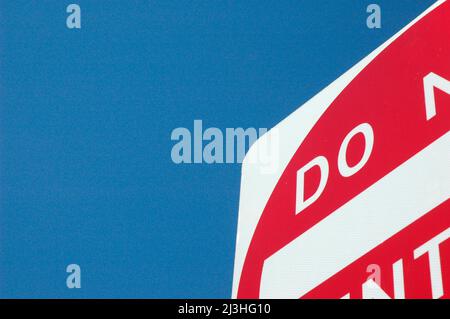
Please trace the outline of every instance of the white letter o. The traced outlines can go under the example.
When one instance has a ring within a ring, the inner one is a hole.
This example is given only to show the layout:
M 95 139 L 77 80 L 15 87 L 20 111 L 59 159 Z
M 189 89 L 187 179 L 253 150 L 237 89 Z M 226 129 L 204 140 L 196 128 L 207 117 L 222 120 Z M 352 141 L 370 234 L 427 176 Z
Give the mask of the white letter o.
M 348 177 L 353 175 L 361 169 L 367 162 L 370 156 L 373 149 L 374 141 L 374 134 L 371 125 L 367 123 L 363 123 L 354 128 L 352 131 L 350 131 L 344 139 L 341 145 L 338 156 L 338 167 L 340 174 L 344 177 Z M 352 167 L 349 167 L 346 158 L 346 156 L 348 145 L 352 138 L 359 133 L 363 133 L 365 140 L 365 146 L 364 153 L 359 163 Z

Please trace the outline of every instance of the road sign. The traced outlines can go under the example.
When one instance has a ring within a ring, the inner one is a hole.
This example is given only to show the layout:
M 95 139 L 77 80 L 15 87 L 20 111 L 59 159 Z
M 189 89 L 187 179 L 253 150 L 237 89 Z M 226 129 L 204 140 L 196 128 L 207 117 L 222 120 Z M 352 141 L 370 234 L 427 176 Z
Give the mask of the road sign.
M 438 1 L 415 20 L 267 133 L 252 147 L 243 162 L 233 289 L 233 297 L 242 298 L 450 298 L 450 40 L 450 2 Z M 271 163 L 262 160 L 260 154 L 270 143 L 272 152 Z M 272 169 L 267 172 L 268 163 Z

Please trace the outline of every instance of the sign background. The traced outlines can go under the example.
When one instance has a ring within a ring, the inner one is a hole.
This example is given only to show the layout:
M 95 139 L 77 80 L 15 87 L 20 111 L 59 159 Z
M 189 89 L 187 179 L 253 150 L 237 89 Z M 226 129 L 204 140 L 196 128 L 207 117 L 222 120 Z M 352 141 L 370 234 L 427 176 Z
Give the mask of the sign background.
M 82 8 L 82 30 L 66 29 L 66 6 L 72 2 L 52 1 L 0 1 L 0 297 L 230 297 L 232 280 L 241 165 L 175 165 L 171 160 L 171 131 L 177 127 L 192 128 L 194 119 L 202 119 L 205 127 L 272 127 L 365 56 L 431 5 L 434 1 L 376 1 L 382 8 L 382 30 L 369 30 L 366 26 L 366 6 L 374 1 L 347 0 L 332 4 L 328 1 L 247 1 L 243 3 L 192 1 L 76 1 Z M 82 267 L 82 289 L 67 290 L 65 266 L 75 262 Z

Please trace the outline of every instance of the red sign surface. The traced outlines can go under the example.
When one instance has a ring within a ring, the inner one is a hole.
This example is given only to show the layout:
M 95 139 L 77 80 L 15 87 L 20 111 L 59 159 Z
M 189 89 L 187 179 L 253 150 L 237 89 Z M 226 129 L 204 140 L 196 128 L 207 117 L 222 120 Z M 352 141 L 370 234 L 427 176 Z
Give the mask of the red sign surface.
M 282 122 L 252 147 L 243 165 L 233 296 L 239 298 L 450 298 L 450 31 L 450 2 L 440 1 Z M 277 154 L 272 160 L 275 168 L 270 172 L 261 170 L 268 165 L 258 160 L 258 154 L 271 138 Z

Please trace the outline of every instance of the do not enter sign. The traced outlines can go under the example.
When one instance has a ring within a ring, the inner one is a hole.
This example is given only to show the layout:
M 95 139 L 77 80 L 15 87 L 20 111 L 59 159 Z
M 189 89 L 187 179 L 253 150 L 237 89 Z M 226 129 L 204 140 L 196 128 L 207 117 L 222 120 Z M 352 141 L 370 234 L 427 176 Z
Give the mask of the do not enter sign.
M 242 298 L 450 298 L 450 40 L 450 2 L 439 1 L 398 33 L 266 134 L 251 148 L 243 163 L 233 290 L 233 297 Z M 273 154 L 268 162 L 260 158 L 268 144 Z

